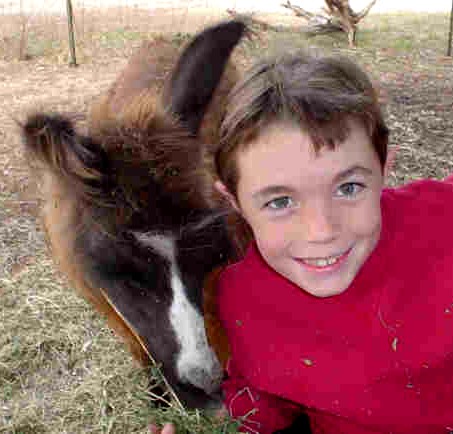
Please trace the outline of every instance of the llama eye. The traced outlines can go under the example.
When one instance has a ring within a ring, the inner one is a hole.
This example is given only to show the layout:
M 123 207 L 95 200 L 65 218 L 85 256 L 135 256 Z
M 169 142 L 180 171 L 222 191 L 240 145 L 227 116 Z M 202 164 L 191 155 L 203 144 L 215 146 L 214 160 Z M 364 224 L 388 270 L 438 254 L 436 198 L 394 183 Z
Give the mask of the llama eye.
M 362 191 L 365 187 L 365 185 L 361 183 L 353 182 L 349 182 L 343 184 L 338 187 L 337 192 L 337 196 L 347 198 L 353 198 Z
M 278 210 L 285 209 L 289 208 L 294 205 L 294 202 L 291 197 L 287 196 L 284 196 L 273 199 L 265 204 L 265 208 L 268 208 L 274 210 Z

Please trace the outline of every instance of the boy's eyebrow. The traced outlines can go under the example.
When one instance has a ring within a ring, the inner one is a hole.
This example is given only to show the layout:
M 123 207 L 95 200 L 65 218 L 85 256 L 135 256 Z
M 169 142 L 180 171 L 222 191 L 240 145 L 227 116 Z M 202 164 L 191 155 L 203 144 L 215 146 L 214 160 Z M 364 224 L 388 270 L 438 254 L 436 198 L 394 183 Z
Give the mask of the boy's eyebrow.
M 361 174 L 367 176 L 367 175 L 371 175 L 373 172 L 371 169 L 363 166 L 357 165 L 355 165 L 339 173 L 335 176 L 335 182 L 337 182 L 356 174 Z
M 257 191 L 252 194 L 252 198 L 257 199 L 271 195 L 284 194 L 292 193 L 293 191 L 294 190 L 286 186 L 274 185 L 263 188 Z

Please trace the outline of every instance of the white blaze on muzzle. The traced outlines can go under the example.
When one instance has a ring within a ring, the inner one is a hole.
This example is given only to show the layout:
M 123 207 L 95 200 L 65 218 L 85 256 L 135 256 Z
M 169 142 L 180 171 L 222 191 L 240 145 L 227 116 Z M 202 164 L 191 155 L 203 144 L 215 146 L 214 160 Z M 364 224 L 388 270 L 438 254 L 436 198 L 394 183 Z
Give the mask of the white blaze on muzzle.
M 151 248 L 170 262 L 171 286 L 173 293 L 173 298 L 169 314 L 169 318 L 180 347 L 176 368 L 178 376 L 182 382 L 188 383 L 203 390 L 209 395 L 218 391 L 223 374 L 222 368 L 215 354 L 209 345 L 206 334 L 203 317 L 200 313 L 191 303 L 188 298 L 176 263 L 175 242 L 171 236 L 153 233 L 134 233 L 138 241 Z

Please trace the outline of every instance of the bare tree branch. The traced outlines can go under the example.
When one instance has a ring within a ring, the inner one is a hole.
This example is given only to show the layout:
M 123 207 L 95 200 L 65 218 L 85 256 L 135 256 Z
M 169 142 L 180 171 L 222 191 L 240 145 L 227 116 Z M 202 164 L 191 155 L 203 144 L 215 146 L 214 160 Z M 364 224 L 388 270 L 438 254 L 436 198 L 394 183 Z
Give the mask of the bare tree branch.
M 369 4 L 369 5 L 365 7 L 362 11 L 357 14 L 356 13 L 357 19 L 357 23 L 367 15 L 376 2 L 378 0 L 372 0 Z
M 357 25 L 369 12 L 377 0 L 372 0 L 363 10 L 358 13 L 354 12 L 349 3 L 349 0 L 325 0 L 325 7 L 322 8 L 322 14 L 314 14 L 303 9 L 302 7 L 291 4 L 289 0 L 281 6 L 292 10 L 295 15 L 308 20 L 308 31 L 315 33 L 322 33 L 336 31 L 342 31 L 347 33 L 349 45 L 353 49 L 355 46 L 356 35 L 357 29 Z
M 300 6 L 292 5 L 289 0 L 287 0 L 287 2 L 286 3 L 282 3 L 281 6 L 289 9 L 293 11 L 293 13 L 297 16 L 302 17 L 308 20 L 312 19 L 312 18 L 316 15 L 312 13 L 301 8 Z
M 247 23 L 250 26 L 258 27 L 260 31 L 261 30 L 267 31 L 268 30 L 281 31 L 281 28 L 272 25 L 262 20 L 253 17 L 252 13 L 247 14 L 243 14 L 239 13 L 233 9 L 227 9 L 226 12 L 231 16 L 236 19 L 240 19 Z

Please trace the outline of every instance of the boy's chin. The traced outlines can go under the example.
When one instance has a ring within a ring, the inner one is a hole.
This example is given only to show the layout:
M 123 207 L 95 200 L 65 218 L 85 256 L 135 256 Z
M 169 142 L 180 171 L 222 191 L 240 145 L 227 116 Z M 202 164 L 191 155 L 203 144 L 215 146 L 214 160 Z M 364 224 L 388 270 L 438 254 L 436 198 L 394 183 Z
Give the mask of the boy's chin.
M 321 289 L 317 288 L 314 290 L 303 288 L 304 291 L 315 297 L 320 298 L 326 298 L 336 296 L 343 294 L 347 290 L 348 286 L 343 287 L 339 288 L 338 287 L 332 288 Z
M 294 278 L 289 277 L 290 281 L 295 284 L 302 290 L 307 293 L 315 297 L 320 298 L 326 298 L 340 295 L 346 292 L 354 279 L 349 277 L 344 276 L 342 279 L 327 279 L 328 281 L 322 278 L 310 280 Z

